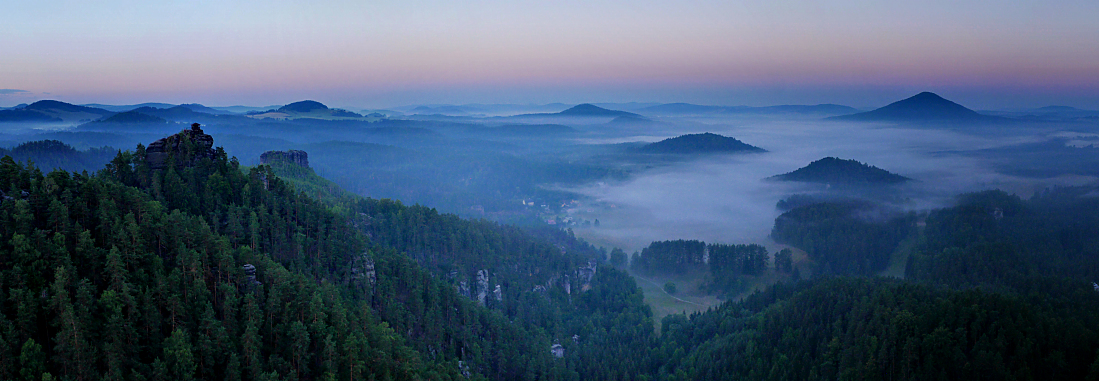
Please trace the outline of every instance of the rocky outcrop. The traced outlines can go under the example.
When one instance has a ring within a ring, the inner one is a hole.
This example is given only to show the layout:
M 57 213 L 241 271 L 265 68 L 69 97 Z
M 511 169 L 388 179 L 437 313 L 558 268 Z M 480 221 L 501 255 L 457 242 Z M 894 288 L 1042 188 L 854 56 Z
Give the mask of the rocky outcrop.
M 587 266 L 582 266 L 576 271 L 577 277 L 580 283 L 581 289 L 582 292 L 590 290 L 592 287 L 592 280 L 596 274 L 597 268 L 597 264 L 593 261 L 589 261 Z
M 477 273 L 477 283 L 478 289 L 477 300 L 480 305 L 485 305 L 489 284 L 489 277 L 488 270 L 479 270 Z
M 148 145 L 145 151 L 146 159 L 151 169 L 163 169 L 168 167 L 171 158 L 178 165 L 190 166 L 205 158 L 213 159 L 216 155 L 213 146 L 213 137 L 203 132 L 200 124 L 194 122 L 189 130 L 184 130 L 177 134 L 160 139 Z
M 243 290 L 248 291 L 253 291 L 258 289 L 262 287 L 262 282 L 257 280 L 256 271 L 256 267 L 251 264 L 246 264 L 242 266 L 242 270 L 245 275 L 245 280 L 246 281 L 242 282 Z
M 353 258 L 350 264 L 351 272 L 350 280 L 364 287 L 368 287 L 371 294 L 374 294 L 374 287 L 376 283 L 376 273 L 374 261 L 365 252 L 356 258 Z
M 309 168 L 308 155 L 305 151 L 295 150 L 290 150 L 286 151 L 268 151 L 261 154 L 260 159 L 261 164 L 267 165 L 278 162 L 285 162 L 295 164 L 304 168 Z
M 459 294 L 468 298 L 470 298 L 471 297 L 470 288 L 469 284 L 465 281 L 460 281 L 457 287 L 457 290 Z

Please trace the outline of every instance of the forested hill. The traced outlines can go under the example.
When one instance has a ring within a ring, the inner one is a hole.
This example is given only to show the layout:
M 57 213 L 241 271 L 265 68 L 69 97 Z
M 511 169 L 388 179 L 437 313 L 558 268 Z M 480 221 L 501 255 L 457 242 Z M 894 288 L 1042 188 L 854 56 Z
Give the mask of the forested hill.
M 245 169 L 219 149 L 210 150 L 197 129 L 168 139 L 166 159 L 151 160 L 145 146 L 120 154 L 94 176 L 57 171 L 46 174 L 5 157 L 0 163 L 0 189 L 9 195 L 0 204 L 0 379 L 228 379 L 232 380 L 315 379 L 580 379 L 582 374 L 636 377 L 641 366 L 612 356 L 642 360 L 651 340 L 651 316 L 631 278 L 614 269 L 587 265 L 593 250 L 569 237 L 546 233 L 555 243 L 495 224 L 467 222 L 423 208 L 407 208 L 396 202 L 364 200 L 334 205 L 320 202 L 294 189 L 265 166 Z M 562 348 L 560 360 L 549 349 L 557 342 Z M 481 298 L 482 284 L 492 284 L 492 292 Z M 414 259 L 436 258 L 424 268 Z M 515 258 L 541 258 L 534 266 Z M 445 258 L 468 252 L 460 261 Z
M 0 156 L 10 156 L 14 161 L 25 164 L 29 161 L 36 167 L 48 171 L 55 169 L 61 169 L 74 172 L 88 171 L 93 172 L 100 170 L 118 153 L 118 149 L 107 147 L 91 148 L 81 151 L 74 148 L 62 142 L 54 140 L 43 140 L 22 143 L 9 149 L 0 148 Z
M 839 379 L 924 380 L 1093 379 L 1099 376 L 1094 314 L 1065 315 L 1055 310 L 1040 308 L 1015 296 L 976 290 L 957 291 L 898 281 L 842 278 L 828 278 L 780 286 L 702 314 L 666 316 L 660 346 L 653 352 L 651 368 L 656 380 L 782 380 Z M 1095 307 L 1096 296 L 1088 295 L 1081 305 Z
M 361 198 L 334 191 L 330 182 L 315 175 L 310 169 L 292 165 L 276 164 L 272 169 L 306 192 L 315 192 L 351 217 L 352 224 L 375 244 L 406 254 L 436 283 L 456 292 L 460 300 L 470 301 L 502 314 L 506 319 L 494 318 L 473 327 L 456 327 L 420 316 L 438 316 L 438 303 L 382 306 L 382 315 L 401 332 L 410 332 L 409 338 L 422 350 L 462 350 L 437 340 L 472 330 L 476 337 L 493 337 L 496 333 L 477 331 L 483 329 L 513 332 L 513 339 L 498 340 L 491 347 L 500 353 L 485 353 L 485 358 L 500 359 L 487 374 L 497 379 L 522 379 L 518 374 L 545 375 L 562 370 L 542 364 L 533 367 L 526 358 L 546 355 L 552 343 L 559 343 L 567 355 L 567 378 L 589 379 L 635 378 L 642 374 L 641 364 L 653 339 L 652 315 L 633 279 L 622 271 L 601 264 L 607 253 L 576 239 L 568 232 L 553 228 L 521 229 L 485 220 L 466 220 L 419 205 L 406 206 L 397 201 Z
M 819 183 L 838 185 L 873 185 L 896 184 L 912 180 L 906 177 L 889 172 L 883 169 L 853 160 L 828 157 L 810 163 L 806 166 L 791 172 L 771 177 L 773 180 Z
M 696 154 L 742 152 L 766 152 L 766 150 L 745 143 L 737 139 L 711 133 L 702 133 L 700 134 L 688 134 L 645 145 L 639 148 L 640 152 L 667 154 Z

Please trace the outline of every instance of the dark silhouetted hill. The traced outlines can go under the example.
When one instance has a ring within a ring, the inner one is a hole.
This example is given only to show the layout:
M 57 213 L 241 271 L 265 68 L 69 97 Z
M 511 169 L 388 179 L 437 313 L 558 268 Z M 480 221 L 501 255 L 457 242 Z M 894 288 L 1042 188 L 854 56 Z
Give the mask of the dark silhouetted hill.
M 217 109 L 205 106 L 201 104 L 193 103 L 191 104 L 182 104 L 176 107 L 182 107 L 196 112 L 215 115 L 234 114 L 231 112 Z
M 936 94 L 929 92 L 923 92 L 914 96 L 888 105 L 878 109 L 866 112 L 828 118 L 833 120 L 862 121 L 909 122 L 982 122 L 1001 121 L 1006 119 L 981 114 L 956 103 L 943 98 Z
M 788 173 L 771 177 L 775 180 L 820 183 L 840 185 L 879 185 L 903 183 L 911 179 L 887 171 L 855 160 L 843 159 L 832 157 L 827 157 L 822 159 L 815 161 L 804 167 Z
M 322 103 L 310 100 L 295 102 L 281 107 L 276 111 L 285 112 L 308 113 L 317 110 L 326 110 L 329 108 Z
M 601 117 L 618 117 L 622 116 L 641 117 L 640 115 L 624 111 L 612 110 L 607 109 L 590 104 L 581 104 L 555 114 L 557 115 L 570 116 Z
M 62 122 L 62 119 L 38 111 L 22 109 L 10 109 L 6 110 L 0 110 L 0 123 L 27 122 Z
M 0 111 L 0 122 L 84 122 L 96 120 L 114 114 L 114 112 L 102 109 L 75 105 L 53 100 L 43 100 L 25 106 L 21 108 Z
M 60 169 L 77 172 L 84 171 L 94 171 L 100 169 L 118 153 L 117 149 L 108 147 L 92 148 L 82 151 L 77 150 L 61 141 L 53 140 L 42 140 L 25 142 L 10 149 L 0 148 L 0 156 L 11 156 L 16 162 L 23 163 L 29 161 L 34 163 L 36 167 L 47 171 L 55 169 Z
M 737 139 L 711 133 L 703 133 L 701 134 L 689 134 L 667 139 L 640 147 L 639 151 L 646 153 L 671 154 L 691 154 L 714 153 L 743 152 L 766 152 L 766 150 L 744 143 Z
M 622 116 L 619 116 L 606 123 L 607 125 L 616 126 L 627 126 L 650 125 L 660 123 L 654 120 L 643 117 L 639 115 L 626 115 Z
M 184 106 L 177 106 L 165 109 L 149 107 L 142 107 L 131 111 L 158 117 L 170 120 L 178 120 L 181 118 L 193 118 L 201 116 L 209 116 L 209 114 L 198 112 Z
M 48 113 L 53 112 L 86 113 L 102 115 L 104 116 L 113 114 L 114 112 L 103 109 L 90 107 L 80 106 L 53 100 L 44 100 L 35 102 L 25 107 L 24 110 L 29 110 Z
M 164 124 L 169 122 L 166 119 L 136 111 L 128 111 L 113 115 L 94 123 L 106 123 L 129 124 Z
M 144 103 L 132 105 L 112 105 L 98 104 L 96 103 L 79 105 L 86 107 L 102 109 L 114 112 L 120 112 L 131 111 L 135 109 L 144 107 L 165 108 L 173 107 L 176 105 L 164 103 L 147 102 L 149 103 Z

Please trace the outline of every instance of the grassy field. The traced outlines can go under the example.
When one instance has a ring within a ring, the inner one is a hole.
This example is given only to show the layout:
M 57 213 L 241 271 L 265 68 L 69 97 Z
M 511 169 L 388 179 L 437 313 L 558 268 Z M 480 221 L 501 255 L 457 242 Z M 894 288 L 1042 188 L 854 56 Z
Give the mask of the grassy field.
M 891 260 L 889 266 L 884 270 L 877 274 L 883 277 L 891 277 L 901 279 L 905 278 L 905 271 L 909 257 L 917 245 L 918 235 L 914 235 L 901 242 L 891 256 Z
M 698 285 L 702 280 L 701 276 L 660 276 L 654 277 L 632 274 L 637 281 L 638 286 L 643 290 L 645 302 L 651 307 L 654 317 L 654 327 L 659 334 L 660 330 L 660 322 L 662 318 L 670 314 L 689 313 L 704 311 L 723 302 L 712 295 L 705 295 L 697 292 Z M 675 283 L 678 290 L 673 296 L 663 291 L 663 285 L 668 282 Z
M 644 293 L 645 302 L 652 308 L 655 332 L 660 333 L 661 319 L 670 314 L 689 313 L 704 311 L 727 301 L 699 291 L 699 285 L 704 281 L 705 271 L 678 276 L 672 275 L 664 275 L 650 276 L 631 273 Z M 745 291 L 731 298 L 731 300 L 738 300 L 778 282 L 787 280 L 789 275 L 776 273 L 771 266 L 764 275 L 744 278 L 750 282 Z M 810 264 L 805 252 L 791 247 L 793 251 L 793 263 L 804 274 L 810 273 Z M 675 294 L 669 294 L 663 289 L 663 285 L 668 282 L 675 283 L 678 290 Z

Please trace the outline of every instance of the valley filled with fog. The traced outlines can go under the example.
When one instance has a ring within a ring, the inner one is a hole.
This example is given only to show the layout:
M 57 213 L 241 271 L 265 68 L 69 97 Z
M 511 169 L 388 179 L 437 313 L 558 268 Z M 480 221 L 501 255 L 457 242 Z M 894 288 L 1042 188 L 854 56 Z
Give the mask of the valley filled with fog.
M 771 225 L 780 212 L 774 205 L 781 199 L 795 193 L 822 191 L 817 187 L 764 180 L 769 177 L 792 171 L 820 158 L 831 156 L 859 160 L 919 181 L 889 190 L 888 196 L 901 208 L 917 210 L 948 205 L 955 194 L 984 189 L 1003 189 L 1025 192 L 1066 179 L 1026 179 L 998 173 L 991 163 L 995 158 L 963 154 L 981 149 L 1003 147 L 1043 138 L 1039 136 L 978 136 L 950 130 L 907 128 L 885 125 L 795 120 L 791 121 L 775 117 L 766 119 L 740 120 L 733 118 L 703 127 L 707 131 L 737 138 L 768 150 L 764 153 L 708 156 L 639 171 L 626 181 L 583 185 L 573 191 L 615 207 L 600 209 L 602 226 L 581 231 L 637 250 L 651 241 L 682 238 L 727 243 L 768 243 Z M 695 131 L 671 130 L 666 137 Z
M 998 188 L 1025 197 L 1049 187 L 1092 183 L 1099 172 L 1085 166 L 1066 166 L 1047 158 L 1033 159 L 1035 149 L 1071 156 L 1093 157 L 1094 124 L 1080 122 L 1096 113 L 1073 109 L 1002 123 L 975 123 L 971 121 L 852 121 L 829 118 L 858 110 L 836 105 L 763 107 L 759 108 L 635 103 L 588 105 L 435 105 L 352 112 L 300 101 L 313 109 L 214 109 L 199 105 L 126 107 L 112 106 L 113 111 L 59 110 L 61 120 L 44 123 L 6 123 L 1 140 L 12 147 L 24 141 L 54 139 L 80 149 L 105 147 L 127 150 L 197 121 L 243 164 L 255 165 L 264 151 L 294 149 L 307 151 L 314 170 L 350 191 L 365 197 L 394 199 L 468 217 L 567 228 L 596 244 L 636 251 L 657 240 L 692 239 L 723 243 L 755 243 L 778 248 L 769 235 L 775 218 L 783 212 L 775 204 L 794 194 L 844 194 L 815 184 L 766 180 L 826 157 L 851 159 L 911 178 L 911 182 L 874 191 L 873 197 L 900 211 L 924 211 L 950 205 L 959 193 Z M 722 152 L 642 153 L 642 146 L 684 134 L 715 133 L 766 150 L 760 153 Z M 150 120 L 118 117 L 89 120 L 115 112 L 149 116 Z M 1016 169 L 1031 166 L 1024 174 Z

